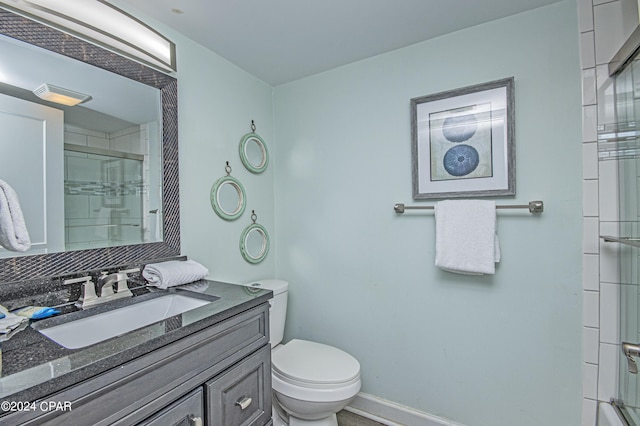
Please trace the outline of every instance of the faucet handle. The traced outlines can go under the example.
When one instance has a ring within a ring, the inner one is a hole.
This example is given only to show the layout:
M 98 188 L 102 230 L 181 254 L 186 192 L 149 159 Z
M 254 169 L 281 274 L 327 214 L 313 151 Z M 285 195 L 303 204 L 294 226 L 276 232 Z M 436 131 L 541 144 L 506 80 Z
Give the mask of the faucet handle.
M 636 344 L 626 343 L 628 342 L 622 342 L 622 350 L 627 359 L 628 365 L 628 369 L 629 373 L 634 374 L 638 374 L 638 367 L 636 362 L 634 358 L 640 356 L 640 345 Z

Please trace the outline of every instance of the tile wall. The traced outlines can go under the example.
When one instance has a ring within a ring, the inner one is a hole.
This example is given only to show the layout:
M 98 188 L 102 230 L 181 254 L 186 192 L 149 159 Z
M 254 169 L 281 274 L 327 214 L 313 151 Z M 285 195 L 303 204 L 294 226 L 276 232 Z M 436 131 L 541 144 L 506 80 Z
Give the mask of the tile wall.
M 618 235 L 617 162 L 598 142 L 598 135 L 606 132 L 615 123 L 613 82 L 608 76 L 607 64 L 638 24 L 638 0 L 578 0 L 582 75 L 583 147 L 583 399 L 582 426 L 596 426 L 598 401 L 607 401 L 617 396 L 619 344 L 618 329 L 620 280 L 617 260 L 618 248 L 615 244 L 605 243 L 600 240 L 599 235 Z

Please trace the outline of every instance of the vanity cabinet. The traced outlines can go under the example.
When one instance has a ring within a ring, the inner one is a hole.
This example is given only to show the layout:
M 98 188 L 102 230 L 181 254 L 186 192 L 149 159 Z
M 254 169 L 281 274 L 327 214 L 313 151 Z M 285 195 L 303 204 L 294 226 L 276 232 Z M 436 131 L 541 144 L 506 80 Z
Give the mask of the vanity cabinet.
M 7 425 L 160 425 L 171 424 L 225 426 L 262 426 L 271 424 L 271 374 L 268 315 L 268 302 L 228 318 L 80 383 L 46 397 L 41 401 L 71 403 L 71 411 L 21 412 L 0 417 L 0 424 Z

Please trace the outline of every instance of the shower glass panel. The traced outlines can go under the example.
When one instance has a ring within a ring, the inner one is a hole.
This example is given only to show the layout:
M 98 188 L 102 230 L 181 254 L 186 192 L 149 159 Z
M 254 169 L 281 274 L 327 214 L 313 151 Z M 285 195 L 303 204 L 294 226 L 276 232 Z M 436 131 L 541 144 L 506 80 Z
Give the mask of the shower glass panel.
M 618 251 L 620 274 L 620 297 L 619 304 L 620 310 L 619 329 L 621 346 L 624 342 L 636 345 L 640 343 L 640 317 L 638 309 L 640 294 L 639 258 L 640 254 L 640 199 L 639 195 L 640 163 L 640 147 L 638 135 L 640 128 L 640 63 L 636 58 L 615 79 L 616 126 L 608 134 L 613 135 L 610 142 L 615 145 L 615 150 L 610 151 L 618 161 L 619 231 L 620 244 L 608 245 L 605 249 Z M 640 375 L 633 372 L 634 367 L 640 367 L 640 358 L 633 356 L 628 359 L 621 349 L 619 353 L 619 368 L 618 399 L 615 403 L 629 424 L 635 426 L 640 426 Z
M 140 155 L 112 152 L 101 154 L 79 152 L 76 148 L 65 151 L 65 250 L 87 249 L 96 247 L 117 246 L 142 243 L 148 240 L 145 236 L 146 222 L 145 215 L 147 199 L 147 192 L 143 182 L 144 164 L 144 157 Z

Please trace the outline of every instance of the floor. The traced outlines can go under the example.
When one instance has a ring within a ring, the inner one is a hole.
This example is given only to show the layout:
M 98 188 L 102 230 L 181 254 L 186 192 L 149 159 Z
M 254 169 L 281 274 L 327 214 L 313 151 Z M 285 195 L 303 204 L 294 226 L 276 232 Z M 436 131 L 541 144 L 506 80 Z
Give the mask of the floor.
M 357 415 L 346 410 L 343 410 L 337 413 L 338 426 L 384 426 L 383 424 L 363 417 Z

